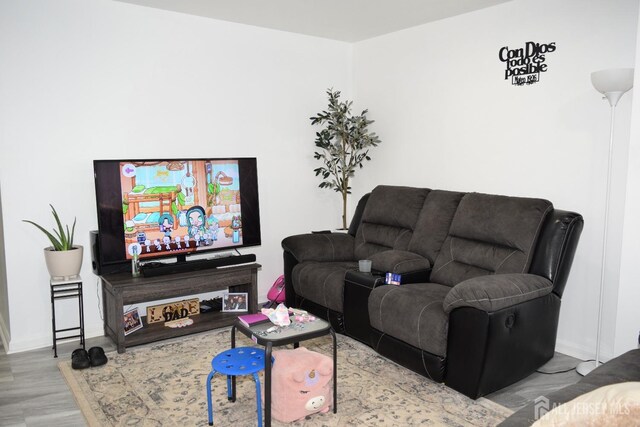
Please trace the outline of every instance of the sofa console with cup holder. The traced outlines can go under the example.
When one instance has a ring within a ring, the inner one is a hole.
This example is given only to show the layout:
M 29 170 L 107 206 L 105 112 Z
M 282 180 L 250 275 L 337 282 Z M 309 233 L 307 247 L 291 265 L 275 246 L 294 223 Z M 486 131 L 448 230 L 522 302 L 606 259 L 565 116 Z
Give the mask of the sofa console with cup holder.
M 555 209 L 549 200 L 393 186 L 379 186 L 360 200 L 347 233 L 314 233 L 287 237 L 283 240 L 286 295 L 287 306 L 300 307 L 330 321 L 334 329 L 370 345 L 380 354 L 416 372 L 445 384 L 474 399 L 500 389 L 529 375 L 553 357 L 562 295 L 583 226 L 581 214 Z M 385 284 L 384 275 L 387 271 L 401 275 L 400 286 Z M 371 274 L 358 272 L 358 260 L 372 260 Z

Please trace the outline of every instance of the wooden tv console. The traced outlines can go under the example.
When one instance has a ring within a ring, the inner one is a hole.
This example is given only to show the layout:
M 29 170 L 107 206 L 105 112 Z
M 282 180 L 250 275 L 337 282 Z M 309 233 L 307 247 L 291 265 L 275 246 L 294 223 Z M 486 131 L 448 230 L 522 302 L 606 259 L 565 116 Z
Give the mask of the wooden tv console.
M 185 328 L 168 328 L 161 322 L 149 325 L 146 321 L 146 313 L 140 313 L 144 327 L 126 336 L 124 334 L 124 307 L 151 301 L 174 298 L 178 299 L 192 295 L 215 291 L 228 290 L 228 292 L 246 292 L 248 296 L 248 306 L 250 314 L 258 311 L 257 290 L 257 272 L 261 265 L 254 263 L 245 265 L 178 273 L 153 277 L 132 277 L 130 273 L 122 273 L 100 276 L 102 284 L 104 326 L 105 336 L 109 336 L 116 344 L 118 353 L 123 353 L 127 347 L 232 325 L 240 312 L 216 312 L 202 313 L 191 317 L 195 323 Z

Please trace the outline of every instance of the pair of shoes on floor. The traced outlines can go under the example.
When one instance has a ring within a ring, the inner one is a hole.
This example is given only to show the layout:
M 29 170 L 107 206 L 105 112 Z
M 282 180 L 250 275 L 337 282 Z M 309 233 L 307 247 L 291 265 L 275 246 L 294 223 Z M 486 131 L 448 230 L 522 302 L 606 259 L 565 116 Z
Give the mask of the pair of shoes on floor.
M 103 348 L 99 347 L 91 347 L 88 352 L 82 348 L 74 350 L 71 357 L 72 361 L 72 369 L 85 369 L 90 367 L 95 367 L 100 366 L 106 364 L 108 360 L 104 352 Z

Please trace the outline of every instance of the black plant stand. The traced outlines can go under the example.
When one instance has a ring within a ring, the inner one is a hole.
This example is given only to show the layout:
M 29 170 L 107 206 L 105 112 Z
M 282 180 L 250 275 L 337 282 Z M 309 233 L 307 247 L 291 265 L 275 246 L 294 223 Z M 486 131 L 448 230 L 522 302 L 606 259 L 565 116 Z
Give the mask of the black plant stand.
M 82 278 L 78 275 L 67 278 L 51 278 L 50 282 L 51 294 L 52 320 L 53 343 L 54 357 L 57 357 L 57 341 L 75 338 L 80 338 L 80 343 L 83 349 L 85 348 L 84 316 L 83 311 Z M 59 299 L 66 299 L 69 298 L 78 298 L 79 316 L 79 326 L 75 327 L 60 329 L 56 329 L 56 320 L 55 301 Z M 77 331 L 79 332 L 74 335 L 67 335 L 59 337 L 58 333 L 67 333 Z

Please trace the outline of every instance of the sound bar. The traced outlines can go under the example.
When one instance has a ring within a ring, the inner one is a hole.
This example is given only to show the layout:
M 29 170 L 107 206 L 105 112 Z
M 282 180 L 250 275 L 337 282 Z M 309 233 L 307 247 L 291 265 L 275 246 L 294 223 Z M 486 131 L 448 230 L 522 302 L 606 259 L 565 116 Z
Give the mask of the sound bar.
M 242 264 L 256 261 L 256 254 L 241 255 L 207 259 L 201 259 L 181 262 L 167 263 L 154 262 L 141 265 L 140 269 L 144 277 L 153 277 L 163 275 L 203 270 L 226 266 Z

